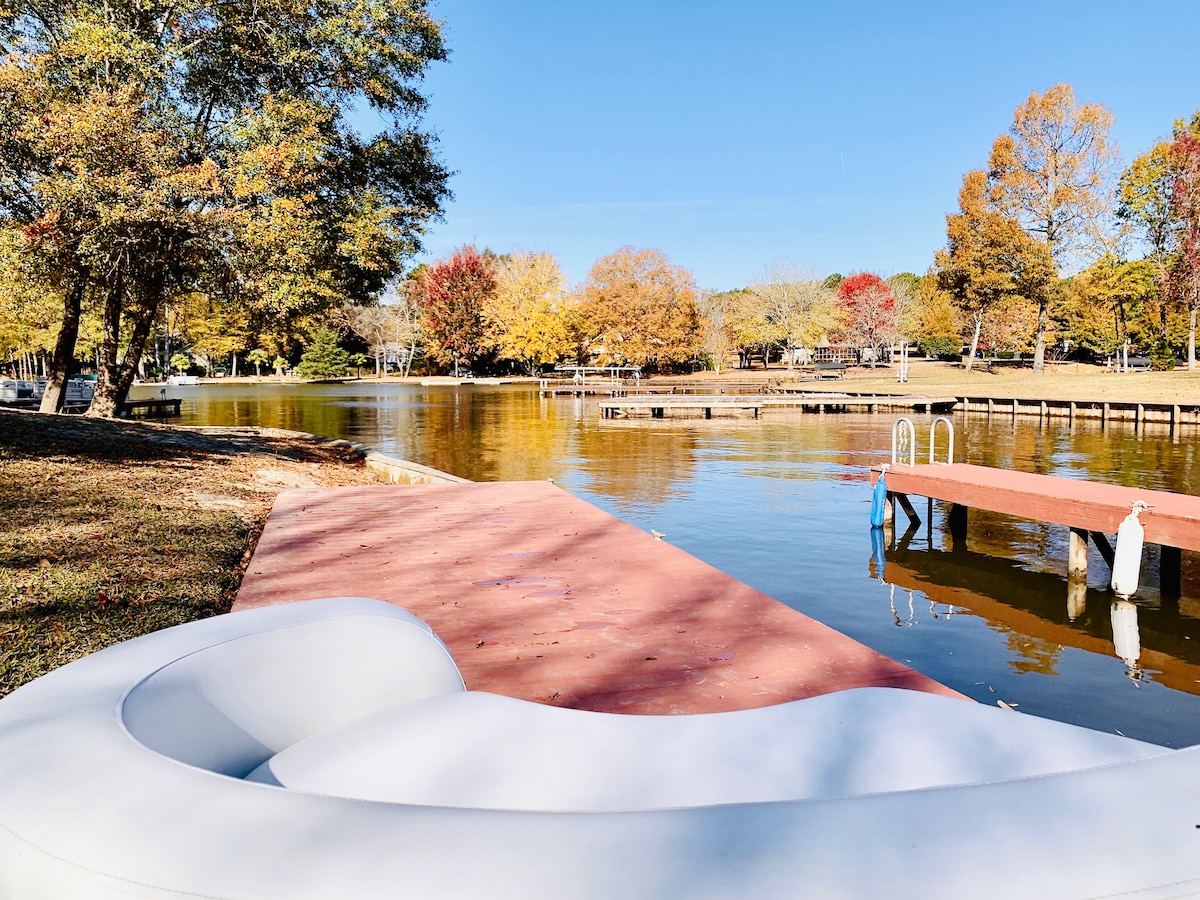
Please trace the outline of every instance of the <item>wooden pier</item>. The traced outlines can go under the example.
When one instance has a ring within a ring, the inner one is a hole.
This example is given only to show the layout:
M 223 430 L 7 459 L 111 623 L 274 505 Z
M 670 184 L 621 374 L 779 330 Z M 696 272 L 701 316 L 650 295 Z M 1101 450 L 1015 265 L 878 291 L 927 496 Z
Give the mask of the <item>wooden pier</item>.
M 545 481 L 298 489 L 280 494 L 247 569 L 233 610 L 328 596 L 366 596 L 398 604 L 423 618 L 446 643 L 470 688 L 561 706 L 610 712 L 649 713 L 712 712 L 759 707 L 860 686 L 895 686 L 959 696 L 948 688 L 741 583 L 668 543 L 625 523 Z
M 616 382 L 600 381 L 579 383 L 565 382 L 554 382 L 543 378 L 539 384 L 539 395 L 544 397 L 575 396 L 607 396 L 611 397 L 673 395 L 685 396 L 746 395 L 766 394 L 773 390 L 772 386 L 765 383 L 753 384 L 722 384 L 703 382 L 690 384 L 631 382 L 620 381 Z
M 781 395 L 699 395 L 631 396 L 599 402 L 602 417 L 607 419 L 631 417 L 639 415 L 655 418 L 701 415 L 709 420 L 717 413 L 759 417 L 764 410 L 790 410 L 809 413 L 881 412 L 898 410 L 944 412 L 952 410 L 957 402 L 956 398 L 948 396 L 834 393 L 829 392 L 806 392 Z
M 965 414 L 985 414 L 990 417 L 1008 417 L 1013 419 L 1035 417 L 1040 421 L 1063 421 L 1072 426 L 1078 420 L 1099 421 L 1103 427 L 1112 422 L 1131 422 L 1137 427 L 1154 423 L 1166 425 L 1172 428 L 1182 425 L 1200 425 L 1200 404 L 1181 404 L 1114 401 L 1090 401 L 964 396 L 959 399 L 959 409 Z
M 653 418 L 665 418 L 668 412 L 673 416 L 702 414 L 705 419 L 713 418 L 714 411 L 727 415 L 749 415 L 758 418 L 765 402 L 764 396 L 734 395 L 684 396 L 665 395 L 661 396 L 638 396 L 599 401 L 602 418 L 622 418 L 640 415 L 648 415 Z
M 141 400 L 125 401 L 120 407 L 120 417 L 137 416 L 150 416 L 163 418 L 170 417 L 177 417 L 181 415 L 181 399 L 158 398 Z
M 947 521 L 953 538 L 965 537 L 969 508 L 978 508 L 1021 518 L 1065 526 L 1070 529 L 1068 575 L 1072 579 L 1087 579 L 1087 541 L 1092 540 L 1111 567 L 1113 552 L 1107 535 L 1115 533 L 1138 499 L 1150 507 L 1140 515 L 1146 542 L 1162 545 L 1162 591 L 1173 596 L 1179 593 L 1180 549 L 1200 551 L 1200 497 L 1163 491 L 1127 487 L 1084 480 L 957 463 L 950 465 L 934 464 L 890 467 L 885 474 L 889 501 L 885 509 L 888 523 L 893 521 L 897 504 L 914 524 L 921 522 L 908 496 L 915 495 L 952 504 Z M 880 466 L 871 471 L 872 484 L 880 477 Z

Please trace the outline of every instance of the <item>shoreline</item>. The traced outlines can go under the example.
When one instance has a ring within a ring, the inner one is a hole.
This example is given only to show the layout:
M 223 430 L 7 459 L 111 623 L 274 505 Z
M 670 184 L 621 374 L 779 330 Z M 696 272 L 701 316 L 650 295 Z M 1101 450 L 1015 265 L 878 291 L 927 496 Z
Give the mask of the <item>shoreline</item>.
M 1080 363 L 1048 363 L 1046 373 L 1036 376 L 1030 369 L 981 370 L 964 371 L 960 364 L 918 359 L 910 362 L 910 376 L 905 383 L 898 382 L 895 365 L 875 368 L 849 367 L 844 380 L 802 381 L 804 370 L 775 364 L 768 368 L 712 370 L 677 376 L 654 376 L 641 379 L 640 386 L 725 384 L 755 386 L 802 383 L 812 392 L 871 391 L 882 393 L 924 393 L 949 394 L 958 397 L 1060 401 L 1188 404 L 1200 401 L 1200 369 L 1120 373 L 1099 366 Z M 267 376 L 240 376 L 236 378 L 202 379 L 201 385 L 273 385 L 300 386 L 313 383 Z M 346 378 L 342 383 L 419 386 L 423 376 L 379 377 Z M 503 376 L 513 386 L 527 385 L 535 390 L 541 379 L 530 376 Z M 134 387 L 160 389 L 166 385 L 148 383 Z M 552 382 L 571 384 L 570 377 L 552 378 Z M 607 383 L 604 378 L 594 378 L 594 383 Z

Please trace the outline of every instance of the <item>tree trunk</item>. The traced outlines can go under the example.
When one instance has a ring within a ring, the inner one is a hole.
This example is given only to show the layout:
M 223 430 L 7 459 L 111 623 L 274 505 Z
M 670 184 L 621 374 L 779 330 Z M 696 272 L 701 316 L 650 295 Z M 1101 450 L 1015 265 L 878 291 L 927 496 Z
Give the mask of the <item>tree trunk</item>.
M 107 286 L 102 325 L 102 340 L 97 363 L 97 381 L 94 395 L 86 414 L 90 417 L 114 418 L 120 405 L 116 399 L 119 376 L 118 356 L 123 292 L 122 275 L 118 272 Z
M 975 318 L 973 335 L 969 350 L 968 359 L 964 369 L 965 372 L 970 372 L 978 349 L 978 345 L 981 332 L 982 320 L 982 313 L 976 313 Z
M 1194 301 L 1190 307 L 1188 350 L 1188 372 L 1194 372 L 1196 367 L 1195 351 L 1196 344 L 1197 306 Z
M 89 417 L 116 418 L 119 413 L 134 379 L 144 346 L 149 337 L 157 310 L 160 291 L 152 289 L 146 303 L 136 308 L 133 326 L 124 359 L 117 363 L 117 339 L 119 335 L 120 307 L 120 291 L 114 291 L 106 302 L 105 315 L 105 338 L 102 353 L 102 362 L 95 394 L 87 413 Z
M 39 408 L 42 413 L 53 413 L 61 411 L 65 400 L 66 388 L 78 336 L 82 296 L 84 288 L 85 278 L 81 275 L 72 284 L 64 296 L 64 312 L 62 325 L 57 340 L 46 389 Z
M 1046 335 L 1048 324 L 1048 301 L 1044 299 L 1039 302 L 1037 335 L 1032 369 L 1035 374 L 1042 374 L 1044 370 Z
M 119 374 L 116 409 L 120 408 L 127 398 L 128 392 L 135 378 L 145 345 L 150 336 L 157 310 L 156 305 L 140 310 L 135 322 L 128 347 Z

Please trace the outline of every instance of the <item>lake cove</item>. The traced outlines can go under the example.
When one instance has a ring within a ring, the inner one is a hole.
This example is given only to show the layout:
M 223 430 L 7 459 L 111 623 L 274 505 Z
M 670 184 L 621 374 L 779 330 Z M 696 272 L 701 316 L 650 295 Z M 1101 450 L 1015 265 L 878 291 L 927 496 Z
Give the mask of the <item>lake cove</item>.
M 1153 587 L 1156 561 L 1151 547 L 1135 604 L 1115 610 L 1103 561 L 1092 558 L 1086 603 L 1068 608 L 1066 584 L 1067 529 L 972 510 L 965 548 L 952 549 L 942 509 L 903 546 L 886 548 L 883 568 L 873 561 L 866 471 L 890 458 L 891 414 L 802 415 L 777 412 L 760 419 L 602 421 L 595 398 L 540 398 L 535 385 L 432 387 L 387 384 L 287 385 L 265 383 L 174 388 L 183 399 L 181 424 L 256 425 L 294 429 L 363 442 L 386 453 L 477 481 L 553 479 L 558 485 L 641 529 L 663 532 L 668 542 L 793 607 L 985 704 L 1004 702 L 1026 712 L 1174 747 L 1200 744 L 1200 565 L 1184 552 L 1181 599 L 1162 599 Z M 1095 422 L 1055 423 L 955 414 L 957 461 L 1200 495 L 1195 446 L 1200 429 Z M 1132 614 L 1139 640 L 1137 659 L 1121 659 L 1113 643 L 1113 624 L 1127 632 Z M 922 445 L 930 419 L 914 416 Z

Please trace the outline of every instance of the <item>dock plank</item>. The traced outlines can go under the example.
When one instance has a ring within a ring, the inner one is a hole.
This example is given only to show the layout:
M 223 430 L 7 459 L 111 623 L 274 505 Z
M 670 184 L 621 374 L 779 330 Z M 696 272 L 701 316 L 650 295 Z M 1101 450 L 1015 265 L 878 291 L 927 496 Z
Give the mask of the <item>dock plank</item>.
M 427 621 L 448 645 L 469 687 L 562 706 L 610 712 L 649 713 L 713 712 L 756 707 L 862 686 L 896 686 L 957 696 L 955 692 L 827 627 L 547 482 L 509 482 L 358 487 L 288 491 L 280 495 L 249 565 L 234 610 L 325 596 L 365 595 L 401 605 Z

